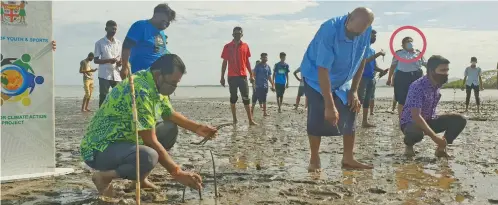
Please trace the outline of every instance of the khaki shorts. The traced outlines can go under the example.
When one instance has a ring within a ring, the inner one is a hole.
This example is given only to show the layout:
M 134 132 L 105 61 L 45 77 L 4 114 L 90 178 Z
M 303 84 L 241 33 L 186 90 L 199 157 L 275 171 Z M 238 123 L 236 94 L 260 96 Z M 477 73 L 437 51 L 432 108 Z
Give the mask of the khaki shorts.
M 87 99 L 91 98 L 92 92 L 93 94 L 93 89 L 94 83 L 93 79 L 84 79 L 83 81 L 84 85 L 84 89 L 85 93 L 84 98 Z

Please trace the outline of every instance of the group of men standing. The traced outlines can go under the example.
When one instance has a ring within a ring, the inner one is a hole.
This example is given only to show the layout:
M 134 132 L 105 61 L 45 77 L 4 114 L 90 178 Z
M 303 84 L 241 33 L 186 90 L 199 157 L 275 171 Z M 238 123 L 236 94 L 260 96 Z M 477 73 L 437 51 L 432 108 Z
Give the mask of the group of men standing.
M 95 53 L 87 57 L 81 64 L 80 72 L 84 73 L 84 81 L 88 81 L 96 70 L 89 68 L 88 63 L 93 60 L 99 65 L 100 107 L 90 122 L 80 147 L 83 159 L 87 165 L 97 170 L 93 175 L 92 179 L 100 193 L 105 194 L 110 188 L 111 181 L 118 178 L 141 180 L 141 187 L 156 188 L 147 178 L 158 162 L 179 182 L 196 189 L 201 189 L 201 177 L 197 174 L 184 171 L 173 160 L 167 151 L 175 144 L 179 126 L 191 131 L 204 138 L 211 139 L 216 135 L 218 129 L 189 120 L 174 110 L 169 98 L 186 72 L 186 68 L 180 57 L 167 51 L 164 31 L 175 18 L 176 13 L 166 4 L 158 4 L 151 19 L 138 21 L 132 25 L 122 45 L 114 36 L 118 25 L 110 20 L 106 25 L 107 35 L 96 43 Z M 345 15 L 333 18 L 323 23 L 308 46 L 300 66 L 294 73 L 301 84 L 296 103 L 303 94 L 307 97 L 307 131 L 311 152 L 308 170 L 312 172 L 321 170 L 319 151 L 322 136 L 343 136 L 343 150 L 342 167 L 370 170 L 373 166 L 356 161 L 353 153 L 356 135 L 355 124 L 357 114 L 363 106 L 363 127 L 371 127 L 367 120 L 369 103 L 373 98 L 376 71 L 384 76 L 388 71 L 379 68 L 375 59 L 386 54 L 382 51 L 376 52 L 370 45 L 376 41 L 376 33 L 371 26 L 374 20 L 374 14 L 369 8 L 360 7 Z M 400 123 L 407 154 L 415 154 L 413 147 L 427 134 L 436 144 L 436 156 L 447 156 L 446 145 L 452 143 L 466 125 L 466 119 L 460 115 L 454 114 L 436 115 L 436 108 L 441 97 L 440 88 L 448 80 L 449 60 L 435 54 L 426 61 L 422 59 L 411 64 L 399 62 L 395 57 L 389 72 L 388 85 L 392 82 L 394 68 L 398 67 L 394 81 L 396 99 L 399 103 Z M 253 72 L 249 59 L 251 55 L 249 46 L 241 40 L 243 33 L 242 27 L 235 27 L 232 32 L 233 40 L 224 46 L 221 56 L 222 62 L 220 85 L 225 86 L 228 81 L 230 96 L 230 106 L 234 123 L 237 123 L 236 104 L 240 92 L 250 125 L 255 125 L 250 104 L 248 79 L 254 86 L 255 103 L 261 101 L 266 116 L 265 103 L 268 89 L 276 90 L 278 106 L 280 112 L 284 93 L 289 84 L 289 67 L 285 62 L 286 53 L 280 53 L 280 62 L 271 70 L 267 63 L 268 55 L 263 52 Z M 134 76 L 138 117 L 137 126 L 130 126 L 132 110 L 128 75 Z M 398 51 L 400 58 L 415 59 L 421 53 L 412 47 L 412 38 L 404 38 L 403 49 Z M 136 178 L 136 141 L 134 129 L 139 129 L 140 179 Z M 421 76 L 421 66 L 427 67 L 427 75 Z M 85 95 L 84 102 L 89 98 L 91 94 Z M 115 87 L 109 94 L 108 87 Z M 81 110 L 87 110 L 85 103 Z M 445 132 L 442 137 L 436 135 Z M 302 77 L 297 76 L 301 71 Z

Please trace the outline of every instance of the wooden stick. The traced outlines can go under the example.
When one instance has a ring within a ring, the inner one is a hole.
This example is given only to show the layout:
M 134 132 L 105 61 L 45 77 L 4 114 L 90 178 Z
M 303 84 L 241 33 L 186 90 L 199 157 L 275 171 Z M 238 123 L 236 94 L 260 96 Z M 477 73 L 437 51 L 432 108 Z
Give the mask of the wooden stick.
M 212 151 L 210 150 L 209 150 L 211 155 L 213 167 L 214 184 L 215 186 L 215 198 L 219 197 L 218 196 L 217 189 L 217 181 L 216 172 L 215 163 Z
M 134 81 L 129 68 L 128 70 L 128 74 L 129 84 L 131 92 L 133 119 L 133 124 L 132 126 L 135 132 L 136 146 L 136 198 L 136 204 L 139 205 L 141 204 L 140 181 L 140 162 L 139 145 L 139 141 L 138 128 L 137 130 L 138 124 L 138 117 L 136 103 L 135 94 Z

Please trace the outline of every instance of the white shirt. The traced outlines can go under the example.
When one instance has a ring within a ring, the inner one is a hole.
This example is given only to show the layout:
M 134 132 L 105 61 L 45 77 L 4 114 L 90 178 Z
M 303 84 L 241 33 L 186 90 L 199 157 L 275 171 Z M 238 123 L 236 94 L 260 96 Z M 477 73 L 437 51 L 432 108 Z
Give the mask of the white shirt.
M 422 55 L 422 58 L 415 62 L 409 63 L 399 62 L 399 60 L 394 57 L 393 56 L 392 65 L 396 65 L 397 63 L 397 67 L 398 71 L 405 72 L 412 72 L 420 70 L 421 68 L 426 62 L 425 58 Z M 395 52 L 401 58 L 409 60 L 409 59 L 413 59 L 419 56 L 422 53 L 418 50 L 415 50 L 415 52 L 410 52 L 406 50 L 402 49 Z
M 95 43 L 95 49 L 94 56 L 102 60 L 116 58 L 120 59 L 121 52 L 122 46 L 121 42 L 118 39 L 114 38 L 114 42 L 111 42 L 106 36 Z M 108 64 L 99 64 L 98 71 L 98 77 L 103 79 L 117 81 L 121 81 L 120 72 L 121 67 L 117 67 L 115 62 L 115 64 L 106 63 Z
M 467 67 L 465 71 L 465 77 L 467 77 L 466 84 L 466 85 L 470 86 L 474 85 L 476 86 L 480 86 L 479 79 L 480 74 L 481 76 L 481 68 L 479 67 L 471 68 L 473 67 Z

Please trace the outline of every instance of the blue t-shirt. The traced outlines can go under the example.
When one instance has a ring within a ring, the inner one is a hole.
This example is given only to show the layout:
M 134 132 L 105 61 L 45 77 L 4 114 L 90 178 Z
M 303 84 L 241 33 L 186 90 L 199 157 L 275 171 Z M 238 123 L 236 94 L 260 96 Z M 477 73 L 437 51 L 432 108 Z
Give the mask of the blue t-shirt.
M 271 75 L 271 69 L 269 65 L 261 63 L 257 65 L 256 66 L 254 70 L 255 82 L 256 88 L 268 88 L 268 79 Z
M 275 79 L 275 83 L 278 84 L 284 84 L 284 86 L 287 82 L 286 75 L 290 72 L 288 63 L 283 62 L 277 62 L 274 67 Z
M 341 99 L 344 104 L 347 104 L 347 93 L 351 90 L 352 80 L 358 69 L 361 63 L 365 58 L 365 51 L 370 45 L 371 25 L 365 32 L 351 40 L 345 35 L 345 23 L 347 19 L 347 15 L 338 17 L 333 18 L 323 23 L 310 43 L 305 53 L 300 67 L 302 75 L 309 86 L 318 92 L 333 92 Z M 318 67 L 322 67 L 328 69 L 329 76 L 331 84 L 331 91 L 321 91 L 318 78 Z
M 366 64 L 363 73 L 363 77 L 372 79 L 376 76 L 375 75 L 376 59 L 375 59 L 367 63 Z M 365 51 L 366 58 L 369 58 L 376 54 L 374 49 L 370 47 L 371 48 L 367 48 L 366 53 Z
M 127 34 L 126 38 L 131 40 L 136 43 L 134 47 L 132 47 L 130 56 L 129 61 L 131 65 L 131 69 L 132 73 L 149 68 L 157 59 L 163 55 L 168 53 L 166 45 L 167 43 L 167 37 L 163 30 L 159 30 L 155 27 L 147 20 L 141 20 L 134 23 L 130 28 Z

